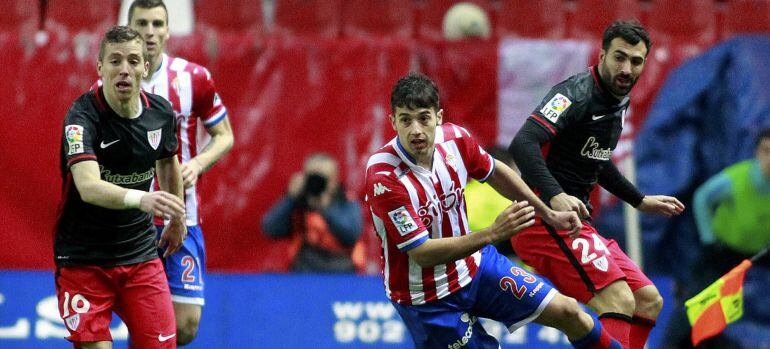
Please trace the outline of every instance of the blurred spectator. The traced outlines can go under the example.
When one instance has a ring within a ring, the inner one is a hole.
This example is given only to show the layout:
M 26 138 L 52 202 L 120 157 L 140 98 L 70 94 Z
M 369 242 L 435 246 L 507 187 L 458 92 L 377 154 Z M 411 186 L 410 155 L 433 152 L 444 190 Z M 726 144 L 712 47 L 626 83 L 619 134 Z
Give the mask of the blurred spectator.
M 467 38 L 489 38 L 491 34 L 491 28 L 488 16 L 484 10 L 476 4 L 465 2 L 454 4 L 446 13 L 443 20 L 443 26 L 444 38 L 451 41 L 460 40 Z
M 273 205 L 263 218 L 262 229 L 269 236 L 276 238 L 290 237 L 292 241 L 290 256 L 293 261 L 291 269 L 296 272 L 354 272 L 363 261 L 359 258 L 353 258 L 353 248 L 361 235 L 363 223 L 360 203 L 348 196 L 338 178 L 338 164 L 334 159 L 324 153 L 314 153 L 305 160 L 303 171 L 294 174 L 289 183 L 287 195 Z
M 191 34 L 194 29 L 194 15 L 193 0 L 165 0 L 163 1 L 168 11 L 168 25 L 169 33 L 173 35 L 178 35 L 182 36 Z M 133 0 L 122 0 L 118 18 L 121 25 L 127 25 L 128 21 L 128 10 Z
M 670 348 L 692 348 L 689 336 L 689 328 L 684 317 L 683 302 L 698 293 L 745 259 L 750 258 L 770 243 L 770 162 L 770 127 L 759 133 L 757 140 L 754 158 L 739 162 L 726 168 L 712 177 L 697 189 L 694 196 L 694 213 L 702 245 L 697 269 L 693 272 L 691 279 L 682 290 L 682 295 L 676 308 L 678 312 L 669 326 L 667 340 Z M 698 346 L 698 348 L 728 348 L 739 347 L 723 335 L 711 339 Z M 760 267 L 769 265 L 764 259 L 758 261 Z
M 468 183 L 465 189 L 465 196 L 468 203 L 467 210 L 470 231 L 479 231 L 492 225 L 499 214 L 506 208 L 511 205 L 512 202 L 500 194 L 487 183 L 482 183 L 472 179 Z M 517 170 L 512 158 L 505 148 L 497 146 L 492 146 L 489 151 L 490 155 L 494 158 Z M 509 257 L 514 254 L 513 250 L 508 240 L 495 244 L 495 246 L 500 253 Z

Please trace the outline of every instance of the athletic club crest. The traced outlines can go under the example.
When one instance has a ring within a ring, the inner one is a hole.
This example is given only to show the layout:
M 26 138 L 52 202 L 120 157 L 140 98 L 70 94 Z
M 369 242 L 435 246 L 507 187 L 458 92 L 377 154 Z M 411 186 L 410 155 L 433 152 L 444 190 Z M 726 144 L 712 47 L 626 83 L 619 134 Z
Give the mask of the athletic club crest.
M 158 129 L 156 130 L 148 131 L 147 134 L 149 143 L 154 150 L 157 150 L 159 146 L 161 141 L 162 129 Z
M 80 314 L 75 314 L 65 319 L 65 322 L 67 326 L 70 330 L 74 331 L 78 328 L 79 324 L 79 320 Z

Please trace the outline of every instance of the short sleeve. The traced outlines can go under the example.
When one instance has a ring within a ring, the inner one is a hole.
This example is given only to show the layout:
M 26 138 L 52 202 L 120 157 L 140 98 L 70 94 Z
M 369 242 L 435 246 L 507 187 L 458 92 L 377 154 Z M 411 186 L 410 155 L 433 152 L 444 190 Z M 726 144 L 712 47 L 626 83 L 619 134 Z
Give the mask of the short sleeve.
M 96 160 L 96 156 L 94 152 L 94 143 L 96 140 L 96 129 L 93 117 L 89 115 L 88 109 L 83 108 L 79 105 L 83 104 L 82 99 L 74 104 L 68 112 L 65 118 L 62 137 L 62 150 L 66 159 L 67 168 L 81 161 L 92 160 Z
M 452 125 L 453 127 L 457 127 L 463 136 L 456 139 L 468 173 L 470 177 L 484 183 L 494 171 L 495 162 L 493 157 L 482 148 L 478 143 L 475 138 L 471 136 L 467 130 L 461 127 Z
M 219 95 L 216 90 L 214 81 L 210 73 L 206 68 L 200 67 L 193 68 L 194 83 L 194 101 L 193 106 L 195 114 L 199 116 L 205 127 L 209 128 L 214 126 L 223 120 L 227 115 L 227 109 L 223 104 Z
M 547 131 L 552 136 L 557 134 L 564 129 L 578 117 L 577 108 L 574 94 L 565 87 L 565 82 L 553 87 L 541 102 L 535 109 L 530 116 L 530 120 Z
M 159 158 L 161 159 L 176 155 L 178 151 L 178 140 L 176 135 L 176 131 L 178 126 L 177 121 L 175 114 L 169 103 L 167 110 L 164 110 L 164 116 L 168 117 L 170 121 L 169 122 L 164 129 L 162 149 Z
M 405 252 L 422 244 L 429 238 L 427 229 L 423 224 L 416 212 L 406 189 L 402 183 L 391 175 L 384 175 L 376 174 L 367 181 L 368 192 L 367 193 L 368 203 L 375 218 L 375 226 L 379 233 L 387 236 L 387 240 L 395 244 L 400 251 Z

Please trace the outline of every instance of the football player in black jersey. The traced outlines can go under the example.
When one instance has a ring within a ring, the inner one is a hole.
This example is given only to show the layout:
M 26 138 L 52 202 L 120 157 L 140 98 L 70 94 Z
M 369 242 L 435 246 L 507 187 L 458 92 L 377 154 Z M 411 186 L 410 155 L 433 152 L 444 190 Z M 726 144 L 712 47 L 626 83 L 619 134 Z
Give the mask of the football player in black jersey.
M 125 321 L 136 345 L 142 348 L 176 348 L 176 328 L 170 294 L 164 271 L 157 252 L 157 245 L 167 246 L 166 255 L 179 249 L 186 235 L 182 179 L 176 154 L 177 148 L 175 116 L 168 102 L 161 97 L 141 92 L 139 83 L 148 68 L 146 47 L 140 34 L 127 27 L 112 27 L 101 41 L 97 70 L 104 83 L 99 89 L 85 93 L 77 99 L 68 112 L 64 122 L 61 151 L 61 167 L 63 182 L 63 195 L 57 224 L 54 251 L 57 268 L 55 278 L 60 312 L 76 348 L 112 348 L 109 326 L 113 310 Z M 170 220 L 158 243 L 151 219 L 154 214 Z M 157 173 L 161 191 L 149 192 L 152 178 Z
M 685 209 L 680 201 L 670 196 L 645 196 L 621 174 L 611 160 L 612 151 L 617 145 L 629 104 L 629 94 L 643 70 L 651 44 L 648 32 L 639 23 L 618 21 L 608 26 L 603 35 L 599 64 L 554 86 L 527 120 L 513 140 L 509 148 L 527 183 L 540 193 L 541 199 L 557 211 L 576 211 L 585 221 L 579 236 L 573 237 L 542 223 L 529 228 L 512 238 L 512 246 L 522 260 L 553 281 L 560 291 L 586 304 L 599 315 L 604 326 L 626 348 L 642 349 L 662 307 L 662 299 L 657 289 L 638 267 L 622 251 L 614 240 L 603 238 L 591 225 L 589 195 L 596 183 L 643 212 L 660 214 L 668 217 L 679 214 Z

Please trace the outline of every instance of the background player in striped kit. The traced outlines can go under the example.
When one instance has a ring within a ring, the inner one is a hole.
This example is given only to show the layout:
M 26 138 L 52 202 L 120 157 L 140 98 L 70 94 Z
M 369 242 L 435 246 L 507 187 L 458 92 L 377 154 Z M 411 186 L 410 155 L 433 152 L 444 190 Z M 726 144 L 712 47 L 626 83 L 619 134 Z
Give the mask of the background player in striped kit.
M 438 89 L 427 76 L 413 73 L 399 80 L 392 90 L 390 121 L 399 135 L 370 157 L 366 172 L 366 198 L 376 230 L 382 242 L 386 293 L 408 327 L 417 348 L 444 348 L 448 347 L 499 348 L 499 343 L 484 331 L 476 316 L 481 316 L 501 321 L 512 331 L 533 320 L 563 330 L 576 348 L 620 348 L 619 344 L 572 299 L 564 296 L 538 277 L 529 273 L 498 253 L 491 244 L 506 239 L 534 223 L 535 213 L 548 222 L 565 230 L 580 231 L 581 225 L 576 213 L 552 211 L 530 191 L 514 171 L 485 152 L 464 128 L 451 124 L 442 124 L 443 111 L 439 107 Z M 515 202 L 501 213 L 491 227 L 475 232 L 469 231 L 463 189 L 470 178 L 489 182 L 491 186 L 512 200 L 529 200 Z
M 178 331 L 178 343 L 183 346 L 195 338 L 200 320 L 204 298 L 205 251 L 199 216 L 199 198 L 196 191 L 196 183 L 199 177 L 227 153 L 233 144 L 233 135 L 227 115 L 227 111 L 215 89 L 214 83 L 209 72 L 206 68 L 180 58 L 167 56 L 164 52 L 168 37 L 168 11 L 161 0 L 135 0 L 129 8 L 128 16 L 129 26 L 141 33 L 146 41 L 150 60 L 150 73 L 142 82 L 142 88 L 146 91 L 161 95 L 170 101 L 179 121 L 178 137 L 179 141 L 181 169 L 184 181 L 187 216 L 188 238 L 180 251 L 164 260 L 176 316 Z M 155 221 L 159 226 L 163 222 Z

